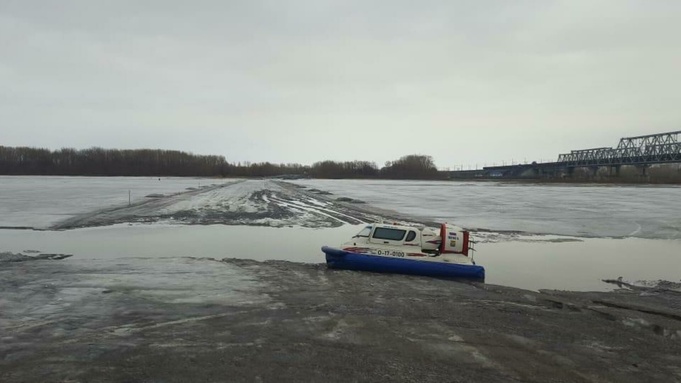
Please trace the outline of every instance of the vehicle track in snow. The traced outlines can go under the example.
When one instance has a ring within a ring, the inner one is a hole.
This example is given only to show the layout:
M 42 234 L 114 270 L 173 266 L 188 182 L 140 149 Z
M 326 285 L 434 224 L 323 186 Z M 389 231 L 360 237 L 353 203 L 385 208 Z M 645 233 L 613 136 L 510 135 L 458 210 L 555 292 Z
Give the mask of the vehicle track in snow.
M 208 186 L 198 189 L 170 195 L 157 196 L 129 205 L 107 208 L 72 217 L 52 226 L 49 230 L 63 230 L 86 227 L 103 226 L 125 223 L 167 223 L 193 225 L 209 225 L 213 224 L 288 227 L 293 226 L 317 228 L 322 227 L 336 227 L 346 224 L 359 224 L 381 220 L 406 221 L 411 222 L 415 221 L 397 213 L 368 206 L 346 198 L 337 198 L 330 194 L 280 181 L 268 180 L 241 180 L 225 184 Z

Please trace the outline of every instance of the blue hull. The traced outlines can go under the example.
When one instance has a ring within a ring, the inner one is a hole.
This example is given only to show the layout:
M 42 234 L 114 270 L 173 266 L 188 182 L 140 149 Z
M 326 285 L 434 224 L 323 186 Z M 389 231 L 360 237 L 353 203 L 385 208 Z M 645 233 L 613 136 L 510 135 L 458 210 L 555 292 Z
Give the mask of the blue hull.
M 470 265 L 422 261 L 393 257 L 374 256 L 374 255 L 354 253 L 325 246 L 321 249 L 326 255 L 326 260 L 328 268 L 338 269 L 355 270 L 386 273 L 393 273 L 426 276 L 444 278 L 463 278 L 484 280 L 485 274 L 484 266 Z

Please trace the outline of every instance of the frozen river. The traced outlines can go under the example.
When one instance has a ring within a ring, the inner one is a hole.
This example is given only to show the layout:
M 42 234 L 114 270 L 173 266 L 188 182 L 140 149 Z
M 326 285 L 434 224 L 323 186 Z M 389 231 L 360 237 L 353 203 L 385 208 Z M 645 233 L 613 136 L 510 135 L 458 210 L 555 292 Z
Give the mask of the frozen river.
M 296 183 L 363 200 L 373 205 L 399 211 L 410 215 L 427 217 L 439 222 L 451 222 L 461 226 L 496 231 L 517 231 L 533 234 L 553 234 L 567 236 L 666 239 L 681 239 L 681 186 L 604 186 L 561 184 L 539 185 L 493 182 L 456 182 L 333 180 L 304 180 Z
M 346 212 L 330 209 L 323 200 L 306 199 L 298 201 L 293 193 L 264 180 L 247 181 L 175 178 L 0 177 L 0 251 L 66 253 L 75 255 L 63 262 L 125 258 L 228 257 L 260 260 L 275 259 L 316 263 L 323 262 L 321 245 L 337 245 L 363 226 Z M 436 221 L 446 221 L 478 231 L 477 262 L 487 268 L 487 283 L 534 289 L 606 290 L 612 288 L 600 279 L 622 277 L 628 281 L 665 279 L 679 282 L 681 278 L 681 187 L 588 186 L 580 185 L 528 185 L 497 183 L 327 180 L 301 180 L 294 184 L 334 193 L 328 198 L 347 197 L 364 201 L 367 205 Z M 115 218 L 100 219 L 97 226 L 62 231 L 44 230 L 73 217 L 122 206 Z M 185 193 L 170 203 L 150 205 L 159 212 L 124 207 L 153 199 L 147 196 L 171 195 Z M 190 211 L 204 221 L 179 222 L 173 219 Z M 229 225 L 213 224 L 215 219 L 227 219 L 219 211 L 231 212 Z M 312 215 L 325 219 L 311 222 Z M 236 183 L 221 189 L 218 184 Z

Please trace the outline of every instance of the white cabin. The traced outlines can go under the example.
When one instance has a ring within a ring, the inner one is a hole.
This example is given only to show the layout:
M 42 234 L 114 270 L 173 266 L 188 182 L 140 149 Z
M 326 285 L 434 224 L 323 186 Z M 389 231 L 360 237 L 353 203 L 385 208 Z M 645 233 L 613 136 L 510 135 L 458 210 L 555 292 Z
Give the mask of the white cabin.
M 434 256 L 448 253 L 469 256 L 470 242 L 469 232 L 458 227 L 442 224 L 439 230 L 432 228 L 407 226 L 395 224 L 375 223 L 366 226 L 349 241 L 343 244 L 344 249 L 350 248 L 365 247 L 372 249 L 383 249 L 392 253 L 398 254 L 402 252 L 409 256 L 423 256 L 427 255 Z

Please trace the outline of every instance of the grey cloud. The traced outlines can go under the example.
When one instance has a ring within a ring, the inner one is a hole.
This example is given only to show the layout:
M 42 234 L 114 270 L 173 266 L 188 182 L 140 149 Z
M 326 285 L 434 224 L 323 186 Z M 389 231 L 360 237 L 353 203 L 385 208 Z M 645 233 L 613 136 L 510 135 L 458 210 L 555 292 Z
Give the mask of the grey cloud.
M 0 144 L 42 146 L 161 147 L 224 155 L 230 160 L 310 163 L 321 159 L 387 161 L 409 153 L 432 154 L 440 167 L 555 157 L 559 152 L 582 147 L 615 144 L 619 136 L 677 130 L 681 55 L 676 39 L 681 30 L 676 21 L 681 13 L 681 3 L 670 1 L 482 1 L 478 2 L 402 1 L 195 1 L 74 1 L 48 2 L 0 0 L 0 82 Z

